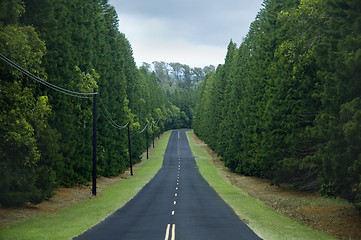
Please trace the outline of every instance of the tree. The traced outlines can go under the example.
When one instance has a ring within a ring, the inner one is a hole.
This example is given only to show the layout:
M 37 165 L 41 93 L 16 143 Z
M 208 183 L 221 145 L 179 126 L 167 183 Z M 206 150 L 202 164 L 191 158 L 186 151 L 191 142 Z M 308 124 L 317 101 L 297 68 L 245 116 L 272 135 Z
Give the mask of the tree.
M 45 166 L 41 169 L 36 167 L 44 159 L 41 155 L 39 148 L 42 149 L 39 135 L 44 136 L 46 132 L 51 132 L 52 130 L 46 127 L 48 123 L 48 117 L 51 111 L 47 97 L 36 95 L 32 88 L 38 88 L 34 83 L 27 79 L 19 72 L 7 65 L 1 60 L 0 67 L 0 88 L 2 93 L 0 97 L 0 109 L 1 113 L 0 120 L 0 169 L 2 173 L 0 180 L 0 205 L 7 206 L 20 205 L 28 201 L 36 203 L 49 196 L 49 192 L 55 183 L 50 169 Z M 0 22 L 0 53 L 4 53 L 7 57 L 20 64 L 33 73 L 43 74 L 44 72 L 41 66 L 41 59 L 45 52 L 45 47 L 44 42 L 40 40 L 33 27 L 20 25 L 18 21 L 19 17 L 24 13 L 24 6 L 22 1 L 15 1 L 11 2 L 1 2 L 2 7 L 13 10 L 5 12 Z M 56 142 L 56 139 L 50 139 L 49 144 Z M 51 174 L 43 176 L 44 171 Z M 48 184 L 43 184 L 41 180 L 45 180 Z
M 360 206 L 360 131 L 356 130 L 360 127 L 360 62 L 360 7 L 357 1 L 327 0 L 307 1 L 279 1 L 267 0 L 251 26 L 247 36 L 238 49 L 230 42 L 224 65 L 219 65 L 215 74 L 209 75 L 199 88 L 199 100 L 195 111 L 194 126 L 196 133 L 221 155 L 227 166 L 239 173 L 271 178 L 275 181 L 285 181 L 304 189 L 318 190 L 329 196 L 341 196 Z

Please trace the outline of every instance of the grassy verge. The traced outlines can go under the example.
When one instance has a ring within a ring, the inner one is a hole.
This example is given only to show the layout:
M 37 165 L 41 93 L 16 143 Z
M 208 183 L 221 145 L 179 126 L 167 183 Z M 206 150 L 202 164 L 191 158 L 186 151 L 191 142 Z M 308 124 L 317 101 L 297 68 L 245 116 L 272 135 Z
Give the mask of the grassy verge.
M 160 138 L 156 147 L 151 153 L 148 160 L 145 160 L 141 167 L 135 171 L 134 177 L 121 181 L 102 191 L 101 196 L 58 211 L 53 213 L 40 214 L 16 223 L 10 226 L 0 230 L 0 239 L 4 240 L 9 239 L 24 239 L 28 240 L 32 239 L 36 240 L 45 239 L 70 239 L 88 229 L 122 206 L 137 194 L 142 187 L 149 182 L 161 167 L 163 159 L 162 155 L 165 151 L 171 132 L 172 131 L 168 131 Z
M 245 192 L 237 187 L 230 184 L 220 175 L 220 169 L 225 167 L 223 166 L 216 166 L 211 163 L 210 157 L 202 147 L 194 143 L 191 136 L 192 136 L 193 132 L 187 132 L 188 138 L 193 154 L 203 158 L 196 158 L 196 161 L 202 175 L 215 190 L 232 208 L 239 217 L 255 232 L 262 238 L 266 240 L 317 239 L 319 240 L 336 239 L 331 236 L 321 232 L 312 229 L 306 226 L 302 225 L 298 222 L 287 217 L 280 213 L 274 212 L 270 208 L 260 201 L 251 197 Z

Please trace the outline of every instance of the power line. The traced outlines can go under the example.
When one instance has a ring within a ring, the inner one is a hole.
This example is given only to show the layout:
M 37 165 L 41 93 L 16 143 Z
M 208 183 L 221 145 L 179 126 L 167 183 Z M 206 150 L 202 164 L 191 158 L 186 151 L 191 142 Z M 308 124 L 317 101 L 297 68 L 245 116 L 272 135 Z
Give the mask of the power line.
M 96 92 L 88 93 L 83 93 L 69 90 L 50 83 L 33 74 L 21 67 L 20 66 L 4 56 L 3 54 L 0 54 L 0 59 L 2 60 L 22 73 L 27 76 L 45 86 L 61 93 L 75 97 L 82 98 L 92 98 L 92 95 L 97 94 Z
M 160 120 L 160 117 L 155 124 L 154 124 L 153 120 L 150 127 L 151 128 L 155 125 L 157 125 Z M 148 122 L 143 129 L 143 130 L 138 132 L 139 134 L 143 133 L 148 126 Z
M 0 59 L 4 61 L 6 63 L 19 71 L 30 78 L 43 85 L 54 90 L 67 95 L 80 98 L 85 98 L 90 99 L 93 95 L 97 95 L 98 93 L 97 92 L 85 93 L 78 92 L 66 89 L 50 83 L 31 73 L 23 68 L 0 53 Z M 100 97 L 99 97 L 101 104 L 101 105 L 104 109 L 104 114 L 102 110 L 101 112 L 102 114 L 111 126 L 118 129 L 123 129 L 127 127 L 129 123 L 129 122 L 122 126 L 116 123 L 111 117 L 109 112 L 105 106 L 105 105 Z M 147 123 L 142 131 L 138 132 L 140 133 L 144 132 L 147 127 L 148 127 L 148 123 Z M 156 124 L 155 122 L 155 126 L 159 121 L 160 119 L 159 118 Z M 153 123 L 152 121 L 152 125 L 153 127 Z
M 153 122 L 155 121 L 152 120 L 150 128 L 151 128 L 156 125 L 157 125 L 160 120 L 160 119 L 159 117 L 156 123 Z
M 109 112 L 105 106 L 105 105 L 99 95 L 100 103 L 101 101 L 101 105 L 104 109 L 105 110 L 105 114 L 102 112 L 101 112 L 104 117 L 105 117 L 109 124 L 113 126 L 113 127 L 118 129 L 122 129 L 128 126 L 129 122 L 128 122 L 123 126 L 120 125 L 115 122 L 111 117 Z
M 146 129 L 148 125 L 148 123 L 147 123 L 142 131 L 138 132 L 139 134 L 143 133 Z
M 67 95 L 80 98 L 92 98 L 92 94 L 93 95 L 98 93 L 91 92 L 93 93 L 84 93 L 72 91 L 55 85 L 45 81 L 37 76 L 24 69 L 17 64 L 13 62 L 2 54 L 0 54 L 0 58 L 8 64 L 16 69 L 25 75 L 42 84 L 52 89 Z M 127 123 L 123 126 L 118 125 L 110 116 L 109 112 L 105 106 L 101 98 L 99 97 L 100 100 L 103 108 L 104 108 L 106 114 L 103 114 L 103 111 L 102 113 L 103 115 L 112 126 L 118 129 L 122 129 L 126 127 L 129 123 L 130 122 Z
M 101 107 L 99 109 L 101 113 L 112 127 L 119 129 L 124 129 L 122 128 L 128 127 L 128 147 L 130 162 L 131 171 L 131 175 L 133 175 L 132 166 L 132 162 L 131 158 L 132 154 L 131 152 L 130 131 L 130 126 L 128 121 L 124 126 L 121 126 L 114 121 L 111 117 L 109 112 L 105 106 L 105 105 L 95 89 L 94 88 L 94 92 L 88 93 L 83 93 L 69 90 L 50 83 L 31 73 L 9 59 L 4 56 L 4 55 L 0 53 L 0 59 L 6 63 L 19 71 L 28 77 L 45 86 L 61 93 L 75 97 L 81 98 L 85 98 L 89 99 L 93 98 L 93 159 L 92 182 L 93 182 L 92 189 L 92 194 L 96 196 L 96 153 L 97 155 L 96 147 L 97 149 L 96 124 L 97 115 L 96 112 L 96 98 L 98 95 L 101 103 Z M 147 152 L 147 160 L 148 158 L 148 131 L 146 132 Z M 139 134 L 144 132 L 148 126 L 148 122 L 142 131 L 139 132 Z M 153 148 L 154 146 L 154 137 L 153 139 Z M 153 127 L 153 120 L 151 125 Z M 102 108 L 104 109 L 104 114 Z M 157 122 L 158 124 L 159 118 Z
M 113 120 L 106 116 L 106 113 L 105 115 L 100 107 L 100 112 L 111 126 L 117 129 L 122 129 L 128 126 L 129 122 L 128 122 L 123 126 L 119 126 L 112 123 Z
M 159 123 L 160 119 L 159 117 L 157 121 L 155 124 L 156 125 Z

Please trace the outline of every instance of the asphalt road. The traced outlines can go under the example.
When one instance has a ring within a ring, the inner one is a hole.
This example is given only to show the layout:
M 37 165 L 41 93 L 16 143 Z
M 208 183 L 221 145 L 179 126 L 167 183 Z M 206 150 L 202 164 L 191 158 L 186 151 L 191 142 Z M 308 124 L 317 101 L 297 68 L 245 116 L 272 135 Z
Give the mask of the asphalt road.
M 190 147 L 184 130 L 176 130 L 172 133 L 167 146 L 162 167 L 153 179 L 130 201 L 101 222 L 75 239 L 96 240 L 100 239 L 149 240 L 214 240 L 239 240 L 243 239 L 248 240 L 261 239 L 238 218 L 232 210 L 217 194 L 209 185 L 200 174 Z

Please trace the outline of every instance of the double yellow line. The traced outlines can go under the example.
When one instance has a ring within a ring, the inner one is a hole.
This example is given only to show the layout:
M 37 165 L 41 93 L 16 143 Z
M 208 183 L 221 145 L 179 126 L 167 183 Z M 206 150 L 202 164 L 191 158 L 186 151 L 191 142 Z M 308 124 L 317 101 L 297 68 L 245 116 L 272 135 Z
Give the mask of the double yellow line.
M 171 224 L 168 224 L 166 229 L 165 240 L 169 240 L 170 232 Z M 171 240 L 175 240 L 175 224 L 172 224 L 171 235 Z

